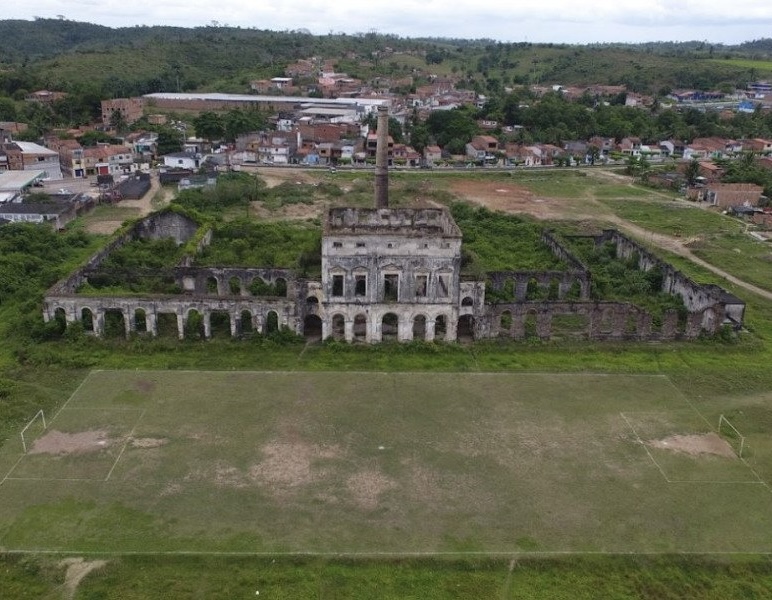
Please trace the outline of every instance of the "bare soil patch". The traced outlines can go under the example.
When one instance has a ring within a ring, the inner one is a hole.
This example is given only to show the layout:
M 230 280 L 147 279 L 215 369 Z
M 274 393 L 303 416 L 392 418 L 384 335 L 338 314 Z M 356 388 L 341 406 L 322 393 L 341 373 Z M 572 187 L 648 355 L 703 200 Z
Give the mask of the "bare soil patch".
M 148 448 L 156 448 L 164 445 L 169 441 L 164 438 L 132 438 L 130 442 L 132 447 L 145 449 Z
M 253 214 L 260 219 L 271 220 L 306 220 L 320 217 L 325 213 L 328 206 L 327 202 L 315 202 L 311 204 L 289 204 L 273 210 L 267 208 L 259 202 L 252 202 L 250 209 Z
M 313 468 L 313 461 L 320 458 L 325 459 L 335 458 L 341 455 L 341 450 L 336 446 L 320 446 L 306 443 L 301 441 L 285 442 L 284 441 L 267 443 L 261 450 L 264 457 L 262 461 L 250 468 L 249 474 L 252 479 L 279 488 L 291 488 L 309 484 L 324 475 L 323 470 Z
M 145 380 L 138 380 L 134 386 L 137 391 L 144 393 L 149 393 L 153 391 L 156 386 L 153 381 Z
M 365 470 L 352 475 L 346 482 L 347 489 L 358 507 L 365 510 L 373 510 L 378 507 L 381 494 L 396 486 L 396 483 L 379 471 L 371 470 Z
M 123 222 L 119 220 L 108 220 L 106 221 L 94 221 L 87 224 L 85 228 L 87 232 L 94 234 L 105 235 L 110 235 L 119 229 Z
M 706 455 L 712 455 L 730 458 L 736 458 L 736 455 L 730 444 L 715 433 L 711 432 L 706 434 L 680 435 L 675 435 L 658 440 L 650 440 L 646 443 L 651 447 L 674 451 L 675 452 L 688 454 L 693 456 Z
M 59 565 L 66 568 L 65 580 L 63 586 L 64 590 L 62 596 L 67 600 L 74 598 L 78 585 L 89 573 L 106 565 L 108 561 L 100 560 L 87 561 L 82 558 L 69 558 L 60 561 Z
M 51 430 L 34 442 L 29 454 L 43 454 L 64 455 L 81 454 L 99 451 L 111 445 L 112 441 L 108 439 L 108 432 L 103 430 L 94 430 L 75 433 L 67 433 L 56 430 Z
M 538 196 L 523 186 L 507 183 L 464 180 L 459 180 L 451 182 L 450 191 L 467 200 L 493 210 L 514 213 L 525 213 L 530 214 L 540 219 L 559 219 L 565 214 L 565 202 L 561 202 L 556 199 Z

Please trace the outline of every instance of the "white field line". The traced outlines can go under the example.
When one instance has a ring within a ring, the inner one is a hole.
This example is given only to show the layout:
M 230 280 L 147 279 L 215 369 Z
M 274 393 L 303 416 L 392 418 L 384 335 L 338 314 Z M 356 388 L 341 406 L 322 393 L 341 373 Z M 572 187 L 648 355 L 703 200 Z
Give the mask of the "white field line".
M 532 371 L 526 370 L 513 372 L 489 371 L 464 372 L 410 371 L 358 371 L 354 370 L 338 371 L 282 370 L 244 370 L 224 369 L 220 370 L 170 369 L 164 370 L 142 369 L 129 370 L 111 369 L 101 369 L 90 371 L 89 376 L 93 373 L 145 373 L 171 375 L 180 373 L 195 374 L 224 374 L 295 375 L 301 374 L 318 375 L 327 374 L 331 375 L 338 374 L 370 375 L 374 374 L 389 375 L 420 375 L 431 374 L 444 375 L 485 376 L 497 375 L 504 376 L 531 375 L 547 375 L 551 377 L 613 377 L 636 378 L 656 378 L 670 380 L 666 374 L 658 373 L 616 373 L 584 371 L 580 372 L 570 372 Z
M 101 411 L 126 412 L 140 412 L 144 409 L 136 408 L 105 407 L 97 406 L 79 406 L 75 407 L 67 407 L 67 411 L 78 411 L 82 410 Z
M 0 482 L 0 486 L 2 486 L 10 477 L 13 472 L 17 467 L 26 454 L 23 453 L 22 452 L 17 460 L 3 478 Z
M 42 477 L 8 477 L 7 479 L 10 481 L 43 481 L 47 482 L 51 481 L 68 482 L 103 482 L 103 479 L 85 478 L 64 478 Z
M 573 550 L 537 551 L 504 550 L 486 551 L 313 551 L 204 551 L 189 550 L 167 551 L 102 551 L 71 549 L 50 550 L 46 549 L 13 549 L 3 548 L 2 553 L 12 555 L 60 555 L 75 554 L 89 556 L 203 556 L 226 557 L 309 557 L 344 558 L 457 557 L 515 557 L 588 556 L 627 557 L 646 556 L 654 557 L 663 556 L 701 556 L 705 557 L 722 556 L 745 556 L 749 557 L 772 556 L 771 550 L 726 551 L 671 551 L 667 552 L 651 551 L 577 551 Z
M 61 412 L 69 403 L 95 371 L 90 371 L 83 380 L 73 392 L 71 395 L 54 415 L 48 420 L 48 428 L 50 429 L 53 423 Z M 13 472 L 17 467 L 26 454 L 21 453 L 18 459 L 0 482 L 0 486 L 8 480 Z
M 89 372 L 83 380 L 67 400 L 54 415 L 49 422 L 49 429 L 51 424 L 55 421 L 59 414 L 67 407 L 70 402 L 79 392 L 85 383 L 91 378 L 92 374 L 96 372 L 101 372 L 97 370 Z
M 113 472 L 121 458 L 125 450 L 133 436 L 136 429 L 138 425 L 144 416 L 146 411 L 142 410 L 141 414 L 140 414 L 126 438 L 126 439 L 120 451 L 107 475 L 104 479 L 105 482 L 109 481 L 110 478 Z
M 666 482 L 671 483 L 667 476 L 665 472 L 659 464 L 654 458 L 652 454 L 647 446 L 640 437 L 638 433 L 635 428 L 624 413 L 620 411 L 620 415 L 630 428 L 634 434 L 638 443 L 642 446 L 652 462 L 657 468 L 660 472 Z

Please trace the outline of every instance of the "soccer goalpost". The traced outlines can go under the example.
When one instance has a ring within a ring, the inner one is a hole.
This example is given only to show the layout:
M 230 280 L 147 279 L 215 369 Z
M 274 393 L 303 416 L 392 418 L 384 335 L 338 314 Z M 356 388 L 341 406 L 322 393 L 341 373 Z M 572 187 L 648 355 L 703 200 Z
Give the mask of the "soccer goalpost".
M 23 453 L 26 454 L 28 450 L 27 447 L 27 442 L 25 438 L 25 433 L 38 419 L 42 420 L 42 430 L 45 431 L 47 427 L 44 412 L 41 408 L 33 417 L 21 431 L 21 438 Z
M 739 458 L 743 458 L 743 454 L 745 447 L 745 438 L 729 420 L 722 414 L 719 416 L 718 431 L 719 435 L 729 439 L 735 441 L 738 446 L 736 450 Z

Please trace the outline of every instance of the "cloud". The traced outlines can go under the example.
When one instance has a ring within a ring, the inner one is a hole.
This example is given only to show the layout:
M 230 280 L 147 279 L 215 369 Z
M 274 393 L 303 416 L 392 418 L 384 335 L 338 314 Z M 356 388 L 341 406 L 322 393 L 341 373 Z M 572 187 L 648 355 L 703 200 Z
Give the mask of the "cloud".
M 135 0 L 129 3 L 115 0 L 40 0 L 31 6 L 20 2 L 4 8 L 3 18 L 55 17 L 60 14 L 72 20 L 85 20 L 110 26 L 163 25 L 194 27 L 217 23 L 224 25 L 280 30 L 306 29 L 317 34 L 336 32 L 356 33 L 374 30 L 408 37 L 439 37 L 488 38 L 509 41 L 546 41 L 575 43 L 705 39 L 716 42 L 736 42 L 768 36 L 772 30 L 772 4 L 764 0 L 688 0 L 609 0 L 590 3 L 573 0 L 554 0 L 542 3 L 519 0 L 452 0 L 392 0 L 388 3 L 373 3 L 350 0 L 331 2 L 291 2 L 276 0 L 246 3 L 241 0 L 169 0 L 162 2 Z

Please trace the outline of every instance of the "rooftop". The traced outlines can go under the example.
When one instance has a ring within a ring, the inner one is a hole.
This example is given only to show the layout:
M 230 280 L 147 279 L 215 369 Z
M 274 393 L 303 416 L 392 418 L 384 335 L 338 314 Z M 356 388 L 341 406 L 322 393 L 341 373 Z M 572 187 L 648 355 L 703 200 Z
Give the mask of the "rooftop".
M 395 235 L 461 238 L 462 234 L 449 212 L 443 208 L 424 208 L 416 209 L 400 208 L 396 209 L 354 208 L 330 208 L 324 229 L 325 235 Z

